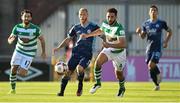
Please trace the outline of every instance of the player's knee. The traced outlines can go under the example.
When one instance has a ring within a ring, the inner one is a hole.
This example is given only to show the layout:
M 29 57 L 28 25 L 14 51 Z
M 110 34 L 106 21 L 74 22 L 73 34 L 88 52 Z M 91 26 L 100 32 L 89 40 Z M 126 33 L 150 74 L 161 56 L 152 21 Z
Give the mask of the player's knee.
M 11 69 L 11 73 L 16 74 L 17 72 L 18 66 L 12 66 Z
M 70 77 L 73 73 L 73 71 L 72 70 L 68 70 L 64 75 L 64 77 Z
M 62 80 L 70 80 L 70 76 L 68 75 L 64 75 L 62 78 Z
M 156 67 L 156 64 L 151 62 L 148 63 L 148 68 L 151 69 Z
M 24 69 L 20 69 L 18 72 L 19 75 L 22 76 L 26 76 L 28 72 L 28 71 Z
M 121 80 L 123 80 L 124 79 L 123 72 L 121 71 L 116 71 L 116 79 Z
M 95 63 L 95 68 L 97 69 L 101 69 L 101 65 L 97 60 Z
M 77 68 L 77 72 L 80 73 L 84 73 L 84 68 L 80 65 L 78 65 Z

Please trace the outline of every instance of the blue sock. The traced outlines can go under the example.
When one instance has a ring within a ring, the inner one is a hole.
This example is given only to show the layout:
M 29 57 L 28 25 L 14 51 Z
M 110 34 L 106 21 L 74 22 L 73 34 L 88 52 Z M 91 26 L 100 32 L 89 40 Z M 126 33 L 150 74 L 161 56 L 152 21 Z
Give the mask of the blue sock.
M 60 93 L 64 93 L 65 89 L 67 84 L 70 79 L 70 77 L 66 76 L 64 76 L 61 81 L 61 88 Z
M 79 83 L 78 84 L 78 90 L 82 90 L 83 86 L 84 73 L 79 73 L 78 76 Z

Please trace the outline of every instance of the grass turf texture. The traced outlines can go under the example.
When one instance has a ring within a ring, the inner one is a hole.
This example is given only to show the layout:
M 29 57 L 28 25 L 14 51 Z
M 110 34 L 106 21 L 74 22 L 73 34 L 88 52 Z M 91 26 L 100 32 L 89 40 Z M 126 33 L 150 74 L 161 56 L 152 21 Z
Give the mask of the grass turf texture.
M 150 82 L 127 82 L 126 85 L 126 89 L 125 96 L 122 98 L 116 97 L 116 95 L 118 91 L 118 87 L 119 87 L 117 82 L 102 82 L 102 87 L 94 94 L 90 94 L 89 91 L 92 86 L 95 83 L 85 82 L 84 83 L 83 93 L 81 97 L 77 97 L 76 95 L 77 87 L 77 82 L 69 82 L 66 88 L 65 94 L 64 97 L 60 97 L 56 96 L 56 94 L 59 90 L 59 82 L 17 82 L 17 87 L 16 85 L 17 90 L 15 95 L 11 94 L 11 95 L 7 94 L 10 89 L 10 86 L 8 82 L 0 82 L 0 102 L 73 102 L 71 103 L 76 102 L 96 103 L 101 102 L 105 103 L 110 102 L 108 103 L 119 102 L 176 102 L 180 103 L 180 83 L 178 82 L 162 82 L 161 85 L 161 90 L 159 91 L 154 91 L 152 90 L 154 85 Z

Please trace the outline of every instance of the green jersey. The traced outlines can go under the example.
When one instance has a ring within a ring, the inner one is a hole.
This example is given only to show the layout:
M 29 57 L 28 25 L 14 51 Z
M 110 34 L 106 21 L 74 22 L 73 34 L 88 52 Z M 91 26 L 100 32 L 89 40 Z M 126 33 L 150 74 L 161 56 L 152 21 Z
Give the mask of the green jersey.
M 13 29 L 11 35 L 13 35 L 17 37 L 18 37 L 18 39 L 15 50 L 20 53 L 27 56 L 32 57 L 34 57 L 36 55 L 37 47 L 37 38 L 41 35 L 41 31 L 39 27 L 31 23 L 30 23 L 29 27 L 23 27 L 23 24 L 21 23 L 19 24 L 17 24 Z M 29 42 L 28 43 L 24 43 L 20 38 L 28 38 L 29 40 Z
M 102 24 L 100 29 L 105 33 L 106 38 L 106 42 L 107 42 L 111 44 L 115 44 L 119 42 L 119 39 L 117 38 L 121 37 L 125 37 L 125 32 L 123 26 L 119 23 L 116 21 L 116 23 L 115 21 L 113 25 L 109 25 L 106 19 Z M 114 51 L 118 51 L 121 50 L 119 51 L 124 50 L 122 48 L 116 49 L 118 48 L 110 48 Z

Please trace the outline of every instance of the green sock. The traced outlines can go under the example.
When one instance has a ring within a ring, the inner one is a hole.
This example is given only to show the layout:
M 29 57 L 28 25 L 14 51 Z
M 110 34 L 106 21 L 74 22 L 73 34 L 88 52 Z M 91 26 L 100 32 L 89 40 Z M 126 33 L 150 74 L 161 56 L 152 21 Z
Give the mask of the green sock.
M 95 68 L 94 71 L 95 69 L 94 73 L 96 82 L 96 84 L 101 85 L 101 71 L 102 73 L 101 68 Z
M 121 80 L 119 80 L 119 87 L 121 88 L 125 88 L 124 83 L 125 85 L 125 79 Z
M 16 74 L 12 74 L 11 72 L 10 77 L 10 79 L 11 89 L 15 90 L 16 86 L 16 83 L 17 79 Z

